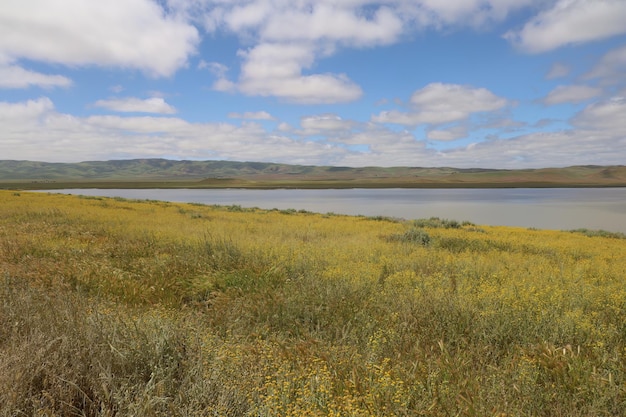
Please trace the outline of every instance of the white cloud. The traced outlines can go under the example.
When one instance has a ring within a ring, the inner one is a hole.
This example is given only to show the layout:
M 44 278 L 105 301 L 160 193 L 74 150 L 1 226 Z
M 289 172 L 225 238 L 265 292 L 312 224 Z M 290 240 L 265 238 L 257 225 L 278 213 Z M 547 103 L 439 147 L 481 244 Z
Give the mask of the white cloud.
M 70 65 L 96 65 L 137 69 L 156 77 L 172 75 L 175 71 L 185 65 L 189 56 L 195 52 L 199 39 L 198 31 L 191 25 L 172 16 L 168 16 L 157 3 L 149 0 L 110 0 L 105 2 L 77 0 L 22 0 L 0 2 L 0 54 L 14 61 L 24 59 Z
M 236 90 L 236 85 L 235 83 L 224 78 L 223 78 L 216 80 L 212 86 L 213 90 L 217 91 L 226 92 L 232 92 Z
M 423 124 L 441 124 L 466 120 L 474 113 L 495 111 L 504 107 L 508 104 L 507 100 L 497 96 L 486 89 L 454 84 L 432 83 L 413 93 L 410 101 L 413 108 L 410 112 L 391 111 L 381 112 L 378 116 L 374 116 L 372 120 L 379 123 L 393 123 L 412 126 Z
M 387 0 L 382 1 L 370 0 L 300 0 L 296 1 L 282 0 L 202 0 L 198 1 L 176 0 L 167 0 L 168 5 L 178 13 L 201 22 L 208 32 L 226 29 L 242 36 L 257 36 L 259 31 L 267 39 L 279 36 L 281 40 L 290 39 L 332 39 L 353 42 L 360 44 L 376 39 L 376 43 L 394 36 L 398 24 L 402 25 L 402 30 L 417 28 L 448 28 L 452 26 L 479 27 L 504 20 L 512 13 L 525 7 L 546 4 L 541 0 Z M 287 25 L 282 30 L 279 22 L 283 22 Z
M 546 78 L 549 79 L 561 78 L 566 76 L 570 73 L 570 69 L 567 65 L 560 63 L 554 63 L 551 68 L 546 75 Z
M 265 111 L 258 111 L 256 112 L 248 112 L 240 113 L 232 112 L 228 114 L 229 118 L 241 119 L 256 120 L 276 120 L 272 115 Z
M 538 0 L 455 0 L 451 1 L 427 0 L 414 1 L 398 0 L 375 1 L 371 0 L 312 0 L 290 1 L 248 0 L 183 2 L 179 0 L 168 0 L 172 8 L 202 24 L 207 32 L 226 31 L 236 34 L 243 43 L 251 45 L 248 50 L 238 51 L 243 63 L 237 80 L 227 78 L 225 69 L 214 70 L 217 79 L 212 87 L 217 91 L 236 92 L 254 96 L 273 96 L 286 101 L 307 104 L 349 102 L 359 99 L 364 92 L 346 74 L 314 73 L 314 63 L 344 47 L 373 47 L 395 43 L 405 35 L 417 29 L 468 26 L 478 27 L 488 22 L 501 21 L 514 11 L 538 2 Z
M 328 132 L 349 130 L 356 124 L 352 121 L 343 119 L 339 116 L 335 114 L 325 114 L 321 115 L 306 116 L 301 118 L 300 124 L 304 131 L 317 133 L 320 132 Z
M 48 97 L 43 97 L 35 100 L 30 100 L 20 103 L 16 103 L 0 102 L 0 120 L 6 123 L 28 121 L 32 121 L 37 125 L 39 119 L 54 110 L 54 104 Z
M 468 133 L 467 127 L 463 126 L 455 126 L 448 129 L 440 129 L 428 130 L 427 135 L 428 139 L 438 141 L 452 141 L 466 137 Z
M 289 163 L 322 163 L 330 157 L 341 157 L 346 151 L 342 147 L 310 141 L 300 141 L 284 136 L 266 132 L 258 123 L 248 123 L 238 126 L 227 123 L 191 123 L 176 117 L 147 116 L 143 117 L 101 116 L 79 117 L 57 112 L 48 97 L 21 103 L 0 102 L 0 121 L 3 127 L 3 139 L 0 143 L 0 154 L 6 159 L 20 159 L 67 162 L 89 160 L 98 160 L 169 155 L 174 158 L 187 159 L 212 159 L 259 160 L 264 155 L 274 161 Z
M 192 123 L 176 117 L 151 116 L 137 117 L 118 115 L 78 117 L 58 112 L 50 99 L 44 98 L 18 103 L 0 102 L 0 119 L 3 129 L 0 153 L 6 159 L 20 159 L 54 161 L 73 161 L 168 156 L 178 159 L 221 159 L 267 161 L 323 165 L 372 166 L 439 166 L 520 168 L 590 164 L 623 164 L 626 141 L 626 119 L 620 117 L 626 110 L 626 100 L 619 98 L 588 106 L 571 121 L 577 129 L 550 133 L 537 133 L 505 139 L 497 139 L 468 146 L 450 146 L 444 151 L 438 151 L 430 147 L 427 141 L 405 130 L 395 131 L 374 123 L 361 123 L 356 128 L 345 125 L 343 130 L 326 130 L 325 139 L 320 141 L 298 140 L 298 133 L 287 126 L 277 132 L 266 131 L 259 123 L 244 123 L 240 126 L 227 123 Z M 430 131 L 442 139 L 447 128 Z
M 207 69 L 217 77 L 221 78 L 225 76 L 229 69 L 226 65 L 216 62 L 209 62 L 201 60 L 198 65 L 198 69 Z
M 324 40 L 359 46 L 370 46 L 395 42 L 403 30 L 403 23 L 400 17 L 390 8 L 381 6 L 369 17 L 359 12 L 359 8 L 342 6 L 337 3 L 329 3 L 319 2 L 309 9 L 289 10 L 285 11 L 283 15 L 274 16 L 270 15 L 266 25 L 261 30 L 260 36 L 263 40 L 276 42 L 295 41 L 300 42 L 307 41 L 307 42 Z
M 217 2 L 205 7 L 199 19 L 209 31 L 225 29 L 237 34 L 245 42 L 253 45 L 248 49 L 237 52 L 243 60 L 238 80 L 229 80 L 224 69 L 213 71 L 217 79 L 212 88 L 219 91 L 234 91 L 253 96 L 273 96 L 285 101 L 305 104 L 350 102 L 362 97 L 362 89 L 344 74 L 326 73 L 307 73 L 316 61 L 335 52 L 339 46 L 373 46 L 395 42 L 404 30 L 403 21 L 397 10 L 372 1 L 352 1 L 342 2 L 320 1 L 306 1 L 299 2 L 254 0 L 249 1 Z M 191 9 L 187 5 L 186 14 Z M 180 2 L 174 2 L 180 8 Z
M 271 15 L 276 12 L 280 13 L 280 5 L 265 1 L 239 2 L 244 4 L 238 5 L 236 1 L 232 3 L 232 8 L 226 13 L 222 13 L 224 22 L 233 32 L 241 32 L 262 26 Z
M 626 97 L 615 97 L 611 99 L 589 105 L 572 119 L 572 124 L 579 128 L 590 129 L 607 133 L 618 136 L 619 135 L 626 136 L 626 116 Z
M 593 41 L 602 39 L 621 34 L 626 33 L 626 2 L 622 0 L 557 0 L 551 8 L 542 11 L 525 24 L 521 30 L 507 32 L 504 37 L 519 48 L 531 53 L 537 53 L 544 52 L 568 45 Z
M 124 87 L 121 85 L 116 85 L 112 86 L 108 89 L 114 93 L 118 94 L 124 91 Z
M 623 154 L 614 151 L 626 147 L 626 140 L 622 137 L 607 135 L 600 136 L 597 132 L 571 131 L 560 131 L 547 133 L 534 133 L 507 139 L 498 139 L 474 144 L 468 147 L 459 147 L 446 150 L 439 155 L 439 162 L 445 161 L 447 166 L 484 167 L 486 161 L 490 161 L 491 167 L 510 168 L 536 168 L 594 164 L 604 165 L 615 164 L 622 164 Z
M 26 88 L 32 86 L 36 86 L 44 88 L 61 87 L 68 87 L 72 85 L 72 81 L 67 77 L 59 75 L 49 75 L 27 70 L 19 66 L 13 65 L 0 65 L 0 88 Z
M 146 99 L 141 99 L 133 97 L 129 97 L 125 98 L 120 98 L 105 100 L 99 100 L 93 104 L 96 106 L 119 112 L 134 112 L 145 113 L 168 114 L 172 114 L 176 113 L 176 109 L 172 106 L 166 103 L 164 99 L 160 97 L 154 97 Z
M 486 89 L 453 84 L 431 83 L 422 89 L 415 92 L 411 98 L 411 103 L 416 106 L 423 112 L 432 113 L 454 114 L 457 112 L 461 112 L 467 115 L 471 113 L 478 112 L 492 111 L 504 107 L 507 103 L 506 99 L 498 97 Z M 448 121 L 457 120 L 455 116 Z
M 370 0 L 301 0 L 297 1 L 277 0 L 211 0 L 186 2 L 179 0 L 168 0 L 169 7 L 181 14 L 203 25 L 208 32 L 225 31 L 235 34 L 245 44 L 251 45 L 246 51 L 239 51 L 242 63 L 239 79 L 228 79 L 225 68 L 214 67 L 214 90 L 241 93 L 254 96 L 274 96 L 286 101 L 306 104 L 348 102 L 356 100 L 364 93 L 346 74 L 314 73 L 314 63 L 345 47 L 373 47 L 394 43 L 416 30 L 430 29 L 450 31 L 463 27 L 483 29 L 493 23 L 503 21 L 513 13 L 525 8 L 539 11 L 521 30 L 508 32 L 505 37 L 518 46 L 531 52 L 540 52 L 568 44 L 594 40 L 626 32 L 626 3 L 622 0 L 554 0 L 550 2 L 539 0 L 387 0 L 383 2 Z M 547 78 L 566 76 L 566 66 L 554 66 Z M 407 116 L 391 113 L 395 120 L 404 120 Z
M 191 134 L 204 126 L 203 124 L 196 124 L 190 123 L 180 118 L 174 117 L 150 116 L 132 116 L 132 117 L 113 115 L 105 115 L 101 116 L 92 116 L 78 119 L 83 123 L 93 128 L 97 128 L 103 132 L 115 132 L 113 133 L 126 132 L 130 135 L 169 134 L 180 137 Z M 224 123 L 220 124 L 205 124 L 208 126 L 219 126 L 222 131 L 235 130 L 236 126 Z
M 414 2 L 400 2 L 403 8 L 409 11 L 410 15 L 414 16 L 420 25 L 442 28 L 452 26 L 467 26 L 480 28 L 492 22 L 498 22 L 503 20 L 513 12 L 527 6 L 540 3 L 536 0 L 423 0 Z
M 612 50 L 605 54 L 589 73 L 585 75 L 585 79 L 601 78 L 610 83 L 626 81 L 626 45 L 625 45 Z
M 579 103 L 601 95 L 602 91 L 601 89 L 584 85 L 560 85 L 551 91 L 543 100 L 544 104 L 551 105 L 566 103 Z
M 285 122 L 280 122 L 277 128 L 277 129 L 282 132 L 290 132 L 293 130 L 292 126 Z
M 278 44 L 264 43 L 257 46 L 248 51 L 239 51 L 244 60 L 239 80 L 237 84 L 237 89 L 244 94 L 259 96 L 274 96 L 292 102 L 311 104 L 316 103 L 328 103 L 349 102 L 358 99 L 362 94 L 361 88 L 342 74 L 321 74 L 303 75 L 302 70 L 311 66 L 315 58 L 315 52 L 312 46 L 308 44 Z
M 214 62 L 209 63 L 202 61 L 198 68 L 208 68 L 217 78 L 212 87 L 215 91 L 232 92 L 237 91 L 250 96 L 274 96 L 286 101 L 306 104 L 348 102 L 355 100 L 361 96 L 362 92 L 359 87 L 342 74 L 320 74 L 304 75 L 303 70 L 310 67 L 314 62 L 316 55 L 315 46 L 311 44 L 262 43 L 248 50 L 239 50 L 238 54 L 243 61 L 238 81 L 232 81 L 227 78 L 228 67 L 220 63 Z

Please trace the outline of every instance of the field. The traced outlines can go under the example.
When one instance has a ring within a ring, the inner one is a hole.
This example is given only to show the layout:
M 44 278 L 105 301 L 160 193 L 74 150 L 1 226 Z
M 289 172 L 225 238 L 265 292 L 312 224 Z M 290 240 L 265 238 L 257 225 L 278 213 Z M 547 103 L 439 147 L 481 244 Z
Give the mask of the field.
M 438 219 L 405 220 L 274 210 L 0 191 L 0 416 L 45 415 L 144 416 L 618 416 L 626 409 L 626 240 L 623 235 L 583 230 L 574 232 L 483 226 Z

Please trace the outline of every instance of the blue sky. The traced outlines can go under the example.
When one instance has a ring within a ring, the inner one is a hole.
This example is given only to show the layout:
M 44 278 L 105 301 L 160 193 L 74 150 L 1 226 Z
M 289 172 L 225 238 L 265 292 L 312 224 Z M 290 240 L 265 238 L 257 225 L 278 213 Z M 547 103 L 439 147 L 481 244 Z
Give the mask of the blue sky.
M 600 165 L 625 164 L 626 153 L 626 0 L 611 0 L 209 0 L 7 0 L 0 3 L 0 159 L 59 162 L 160 157 L 172 159 L 258 161 L 318 165 L 367 166 L 442 166 L 520 169 L 591 164 Z

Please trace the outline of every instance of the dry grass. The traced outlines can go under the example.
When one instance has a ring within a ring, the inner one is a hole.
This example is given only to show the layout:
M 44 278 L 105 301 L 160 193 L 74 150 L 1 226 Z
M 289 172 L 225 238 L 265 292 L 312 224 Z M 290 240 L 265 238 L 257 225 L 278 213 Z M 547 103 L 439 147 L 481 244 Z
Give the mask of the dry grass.
M 280 211 L 22 193 L 0 192 L 0 415 L 88 415 L 371 416 L 386 415 L 471 416 L 522 415 L 571 416 L 621 415 L 626 407 L 625 373 L 626 369 L 626 240 L 570 233 L 481 226 L 432 219 L 413 222 Z

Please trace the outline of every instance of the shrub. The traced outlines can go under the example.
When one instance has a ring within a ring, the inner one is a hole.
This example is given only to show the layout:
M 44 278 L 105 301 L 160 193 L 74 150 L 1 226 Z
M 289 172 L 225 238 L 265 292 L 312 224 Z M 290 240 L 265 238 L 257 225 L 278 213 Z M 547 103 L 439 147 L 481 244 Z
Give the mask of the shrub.
M 395 234 L 391 236 L 390 240 L 394 241 L 398 241 L 426 246 L 430 244 L 431 240 L 430 236 L 424 229 L 418 228 L 411 228 L 401 234 Z
M 414 220 L 414 226 L 419 227 L 441 228 L 450 229 L 452 228 L 457 229 L 461 227 L 461 224 L 455 220 L 441 219 L 438 217 L 432 217 L 428 219 L 420 219 Z M 470 224 L 469 222 L 464 222 L 463 225 Z
M 616 232 L 612 232 L 604 230 L 592 230 L 584 228 L 577 229 L 571 230 L 568 232 L 575 233 L 579 233 L 589 237 L 605 237 L 619 239 L 626 239 L 626 235 L 624 233 Z

